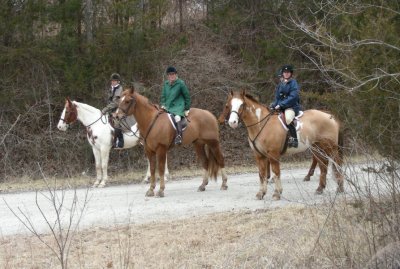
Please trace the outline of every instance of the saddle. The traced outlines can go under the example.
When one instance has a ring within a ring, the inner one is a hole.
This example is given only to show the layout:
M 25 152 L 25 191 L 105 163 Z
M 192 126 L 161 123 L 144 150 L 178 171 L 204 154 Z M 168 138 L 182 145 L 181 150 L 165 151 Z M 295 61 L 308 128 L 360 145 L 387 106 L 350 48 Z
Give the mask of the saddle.
M 282 149 L 281 154 L 284 154 L 286 151 L 289 145 L 289 140 L 291 137 L 288 127 L 286 124 L 286 121 L 284 112 L 280 112 L 278 116 L 278 118 L 283 127 L 287 132 L 285 142 Z M 300 111 L 299 113 L 293 120 L 290 124 L 294 126 L 296 131 L 297 132 L 302 126 L 300 119 L 303 115 L 304 114 L 303 111 Z
M 300 111 L 298 115 L 296 116 L 291 124 L 294 124 L 297 132 L 301 127 L 302 123 L 301 123 L 300 119 L 303 115 L 304 114 L 303 111 Z M 283 128 L 287 131 L 288 131 L 287 124 L 286 126 L 286 121 L 284 112 L 280 112 L 278 116 L 278 118 Z
M 171 123 L 171 124 L 176 131 L 177 129 L 177 122 L 176 122 L 173 114 L 169 113 L 168 112 L 168 117 Z M 180 120 L 182 127 L 182 133 L 184 132 L 187 127 L 188 123 L 187 119 L 185 118 L 187 117 L 182 117 L 181 122 Z

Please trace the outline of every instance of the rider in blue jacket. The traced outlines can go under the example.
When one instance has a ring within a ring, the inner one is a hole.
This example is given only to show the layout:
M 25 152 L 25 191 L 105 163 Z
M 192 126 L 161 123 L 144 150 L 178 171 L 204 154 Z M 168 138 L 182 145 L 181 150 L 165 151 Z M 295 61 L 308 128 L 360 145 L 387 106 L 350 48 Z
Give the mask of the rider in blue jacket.
M 276 110 L 280 110 L 284 111 L 286 123 L 289 130 L 291 136 L 288 143 L 289 147 L 298 147 L 298 142 L 297 135 L 295 127 L 292 123 L 294 118 L 298 115 L 301 108 L 300 105 L 300 101 L 299 92 L 300 88 L 297 82 L 293 77 L 294 69 L 292 65 L 284 65 L 280 71 L 281 78 L 279 83 L 276 88 L 275 95 L 275 99 L 269 108 Z

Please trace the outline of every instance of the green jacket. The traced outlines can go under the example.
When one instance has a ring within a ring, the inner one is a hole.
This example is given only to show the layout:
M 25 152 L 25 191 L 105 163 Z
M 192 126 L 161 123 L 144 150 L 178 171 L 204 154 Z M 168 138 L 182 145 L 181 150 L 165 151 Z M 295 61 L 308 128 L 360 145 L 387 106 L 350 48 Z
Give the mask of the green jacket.
M 177 79 L 171 86 L 168 80 L 164 82 L 163 88 L 161 96 L 161 106 L 165 107 L 167 111 L 175 115 L 184 116 L 184 111 L 189 110 L 191 105 L 191 100 L 190 95 L 188 89 L 183 80 Z

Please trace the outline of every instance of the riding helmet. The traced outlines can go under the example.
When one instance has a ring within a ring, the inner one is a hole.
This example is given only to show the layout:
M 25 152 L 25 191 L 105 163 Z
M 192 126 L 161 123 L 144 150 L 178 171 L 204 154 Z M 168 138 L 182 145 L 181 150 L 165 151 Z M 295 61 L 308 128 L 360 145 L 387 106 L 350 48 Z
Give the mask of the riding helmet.
M 283 65 L 281 69 L 282 74 L 284 71 L 290 71 L 288 72 L 293 73 L 294 71 L 294 67 L 292 65 L 286 64 L 288 65 Z
M 115 80 L 120 81 L 121 79 L 120 80 L 120 75 L 117 73 L 113 73 L 110 78 L 110 80 Z
M 169 66 L 166 70 L 167 75 L 169 73 L 177 73 L 177 71 L 175 67 L 173 66 Z

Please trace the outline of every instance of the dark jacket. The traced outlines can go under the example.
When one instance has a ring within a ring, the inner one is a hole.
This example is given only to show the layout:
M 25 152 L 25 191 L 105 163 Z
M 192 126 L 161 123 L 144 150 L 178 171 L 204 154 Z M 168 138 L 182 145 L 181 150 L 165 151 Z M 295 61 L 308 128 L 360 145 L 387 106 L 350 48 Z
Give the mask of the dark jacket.
M 161 106 L 165 107 L 167 111 L 175 115 L 184 116 L 184 111 L 189 110 L 191 105 L 191 98 L 188 90 L 183 80 L 177 79 L 171 86 L 168 80 L 164 82 L 163 88 L 161 96 Z
M 108 96 L 108 105 L 102 110 L 104 111 L 106 110 L 110 112 L 114 112 L 118 106 L 119 104 L 120 98 L 123 91 L 123 87 L 122 86 L 118 84 L 117 86 L 113 87 L 110 88 Z
M 296 80 L 292 78 L 288 81 L 287 82 L 281 81 L 276 88 L 275 95 L 275 99 L 272 105 L 272 107 L 279 105 L 282 110 L 289 108 L 292 108 L 295 112 L 296 115 L 298 115 L 300 110 L 301 110 L 300 101 L 299 91 L 300 89 L 298 84 Z

